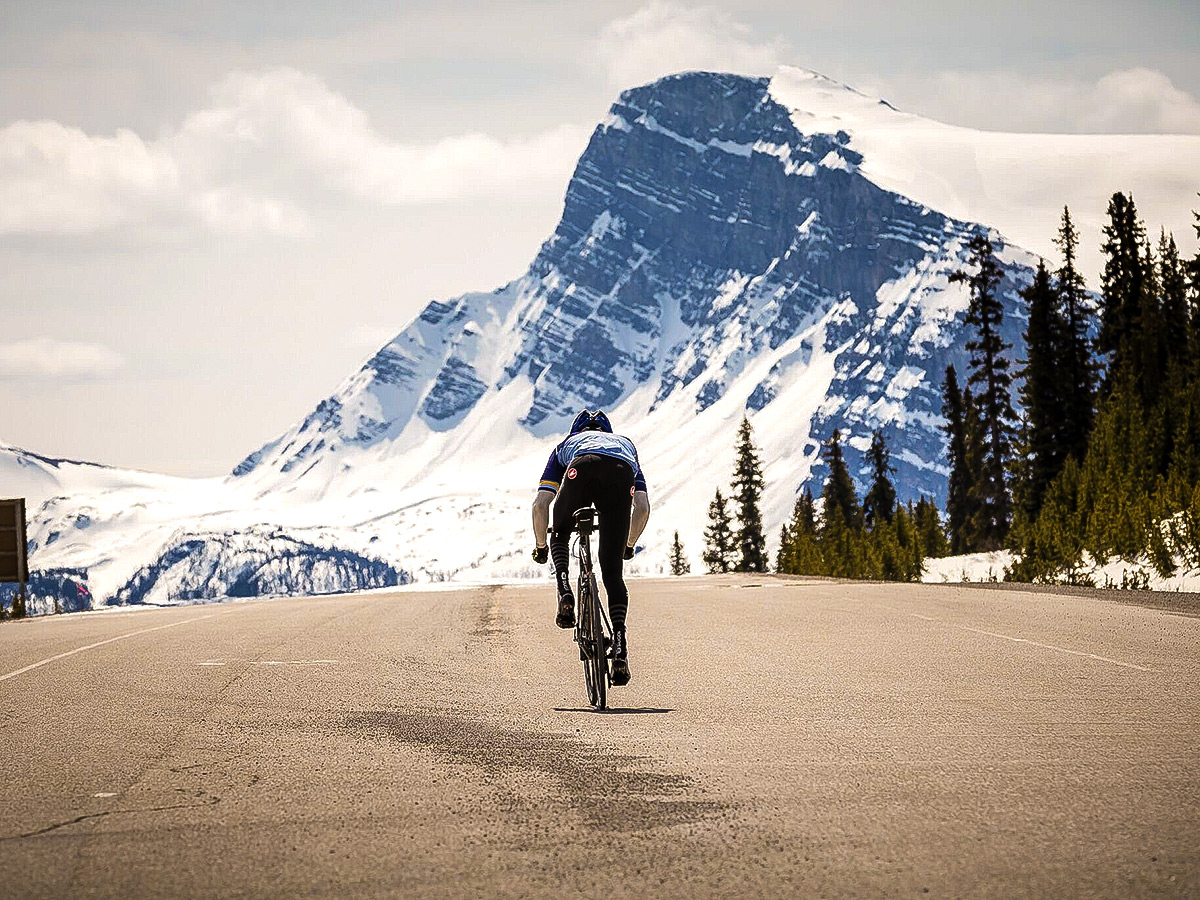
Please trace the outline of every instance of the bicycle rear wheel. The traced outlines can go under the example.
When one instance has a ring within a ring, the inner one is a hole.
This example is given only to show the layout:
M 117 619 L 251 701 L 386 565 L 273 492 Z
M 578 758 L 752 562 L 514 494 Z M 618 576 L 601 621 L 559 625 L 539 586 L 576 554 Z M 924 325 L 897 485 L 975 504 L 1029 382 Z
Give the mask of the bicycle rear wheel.
M 589 612 L 591 606 L 588 581 L 581 571 L 577 581 L 577 623 L 576 638 L 579 648 L 580 658 L 583 669 L 586 690 L 589 704 L 596 706 L 596 692 L 591 664 L 593 650 L 591 636 L 591 624 Z
M 599 603 L 595 588 L 594 580 L 581 577 L 579 581 L 579 640 L 585 684 L 589 703 L 595 708 L 604 709 L 606 701 L 606 673 L 601 667 L 605 665 L 603 635 L 598 616 Z
M 592 574 L 589 578 L 589 630 L 591 637 L 591 657 L 585 665 L 590 664 L 591 670 L 589 680 L 594 689 L 589 694 L 589 700 L 596 709 L 606 709 L 606 695 L 609 673 L 600 599 L 595 578 Z

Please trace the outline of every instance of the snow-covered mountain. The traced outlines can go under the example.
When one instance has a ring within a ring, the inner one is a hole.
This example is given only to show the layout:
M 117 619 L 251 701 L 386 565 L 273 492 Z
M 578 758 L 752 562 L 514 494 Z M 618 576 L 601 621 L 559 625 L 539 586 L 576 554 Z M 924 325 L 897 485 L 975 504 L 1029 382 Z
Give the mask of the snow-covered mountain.
M 715 488 L 729 482 L 737 423 L 749 414 L 766 465 L 766 524 L 776 531 L 803 483 L 820 489 L 819 447 L 835 427 L 843 430 L 852 466 L 858 468 L 873 429 L 881 428 L 893 453 L 900 496 L 945 495 L 939 385 L 947 363 L 965 372 L 963 324 L 966 288 L 948 283 L 974 233 L 989 233 L 1005 269 L 1006 339 L 1013 344 L 1024 327 L 1020 290 L 1037 260 L 983 222 L 963 221 L 896 189 L 901 184 L 924 196 L 976 197 L 979 173 L 912 152 L 903 135 L 945 132 L 958 157 L 972 134 L 989 147 L 994 137 L 926 122 L 809 72 L 785 68 L 771 79 L 688 72 L 624 92 L 594 132 L 567 188 L 562 220 L 523 275 L 498 290 L 434 302 L 293 428 L 248 456 L 226 480 L 110 486 L 50 500 L 35 516 L 36 565 L 90 566 L 96 597 L 133 599 L 150 572 L 165 573 L 158 599 L 235 584 L 304 591 L 313 566 L 279 567 L 261 578 L 221 573 L 239 543 L 289 539 L 311 547 L 350 554 L 336 570 L 369 579 L 376 559 L 425 579 L 535 576 L 527 556 L 529 501 L 546 455 L 578 408 L 601 406 L 639 446 L 655 510 L 634 570 L 660 570 L 675 529 L 698 564 L 705 510 Z
M 845 432 L 853 457 L 881 427 L 894 451 L 902 496 L 944 493 L 939 383 L 948 362 L 964 368 L 960 333 L 966 293 L 947 279 L 965 264 L 965 244 L 982 226 L 954 220 L 873 183 L 859 171 L 865 160 L 844 130 L 802 132 L 795 111 L 777 100 L 778 80 L 690 72 L 626 92 L 595 131 L 568 187 L 562 219 L 525 274 L 499 290 L 429 304 L 415 321 L 294 428 L 248 457 L 234 472 L 260 495 L 289 493 L 312 498 L 365 489 L 367 472 L 374 490 L 404 492 L 472 480 L 471 497 L 530 486 L 540 457 L 581 406 L 602 406 L 638 442 L 662 515 L 693 534 L 714 488 L 727 480 L 736 422 L 750 413 L 767 461 L 770 516 L 778 521 L 818 464 L 818 447 L 836 426 Z M 1009 341 L 1023 329 L 1018 291 L 1035 260 L 1019 248 L 1003 247 Z M 840 87 L 855 108 L 866 98 Z
M 57 496 L 74 496 L 97 490 L 142 488 L 153 491 L 169 491 L 188 483 L 189 480 L 140 471 L 115 468 L 90 462 L 47 457 L 0 441 L 0 494 L 6 497 L 24 497 L 30 514 L 48 499 Z
M 357 551 L 329 530 L 291 525 L 288 534 L 261 522 L 260 513 L 226 478 L 188 479 L 41 456 L 10 445 L 0 444 L 0 494 L 27 498 L 31 566 L 42 573 L 65 572 L 88 584 L 96 601 L 158 603 L 213 597 L 273 593 L 326 593 L 406 583 L 411 578 L 405 570 L 381 560 L 369 550 L 369 537 Z M 31 609 L 53 609 L 53 596 L 37 593 L 57 579 L 43 578 L 34 581 Z M 296 517 L 274 516 L 294 523 Z

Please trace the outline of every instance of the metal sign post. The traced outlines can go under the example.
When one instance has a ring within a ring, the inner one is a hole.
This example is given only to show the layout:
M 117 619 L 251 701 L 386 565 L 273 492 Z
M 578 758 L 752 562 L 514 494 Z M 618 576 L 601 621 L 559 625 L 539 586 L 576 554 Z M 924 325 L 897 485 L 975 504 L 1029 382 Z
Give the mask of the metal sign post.
M 15 582 L 20 586 L 12 607 L 13 618 L 22 618 L 26 613 L 26 584 L 28 580 L 27 551 L 27 533 L 25 503 L 24 497 L 13 499 L 0 499 L 0 583 Z

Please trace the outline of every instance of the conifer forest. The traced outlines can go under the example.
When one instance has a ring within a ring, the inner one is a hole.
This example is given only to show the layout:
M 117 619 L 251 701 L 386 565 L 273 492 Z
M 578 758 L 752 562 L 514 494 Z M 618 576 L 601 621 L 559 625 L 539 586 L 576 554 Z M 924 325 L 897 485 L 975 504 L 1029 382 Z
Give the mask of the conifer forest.
M 1091 291 L 1077 267 L 1079 235 L 1066 207 L 1055 239 L 1058 260 L 1043 260 L 1022 293 L 1029 314 L 1021 348 L 1009 348 L 1000 337 L 1004 311 L 995 291 L 1002 274 L 989 238 L 979 233 L 969 243 L 969 265 L 950 277 L 968 289 L 968 372 L 944 371 L 942 393 L 948 484 L 946 509 L 940 511 L 930 498 L 899 504 L 887 445 L 877 431 L 866 454 L 869 471 L 861 499 L 843 456 L 840 433 L 835 430 L 821 451 L 828 472 L 817 497 L 804 485 L 780 534 L 774 568 L 778 573 L 905 581 L 920 579 L 925 559 L 1003 549 L 1014 551 L 1006 580 L 1088 584 L 1088 568 L 1113 558 L 1142 561 L 1163 576 L 1200 565 L 1200 253 L 1185 259 L 1171 233 L 1149 234 L 1130 195 L 1115 192 L 1109 201 L 1103 233 L 1104 266 L 1098 290 Z M 743 418 L 736 440 L 736 463 L 728 497 L 717 490 L 710 505 L 703 560 L 709 572 L 766 572 L 768 563 L 759 504 L 764 481 L 749 421 Z M 1194 213 L 1196 233 L 1200 238 L 1200 213 Z

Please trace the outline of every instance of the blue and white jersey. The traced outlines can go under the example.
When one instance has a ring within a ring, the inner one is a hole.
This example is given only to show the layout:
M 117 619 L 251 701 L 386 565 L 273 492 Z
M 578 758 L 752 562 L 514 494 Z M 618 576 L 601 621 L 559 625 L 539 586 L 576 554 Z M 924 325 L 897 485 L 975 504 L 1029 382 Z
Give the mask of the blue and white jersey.
M 550 456 L 542 476 L 538 489 L 557 493 L 565 473 L 575 458 L 588 453 L 617 458 L 631 466 L 635 474 L 634 488 L 638 491 L 647 491 L 646 482 L 639 463 L 636 448 L 632 441 L 624 436 L 598 431 L 583 431 L 568 437 L 557 446 Z

